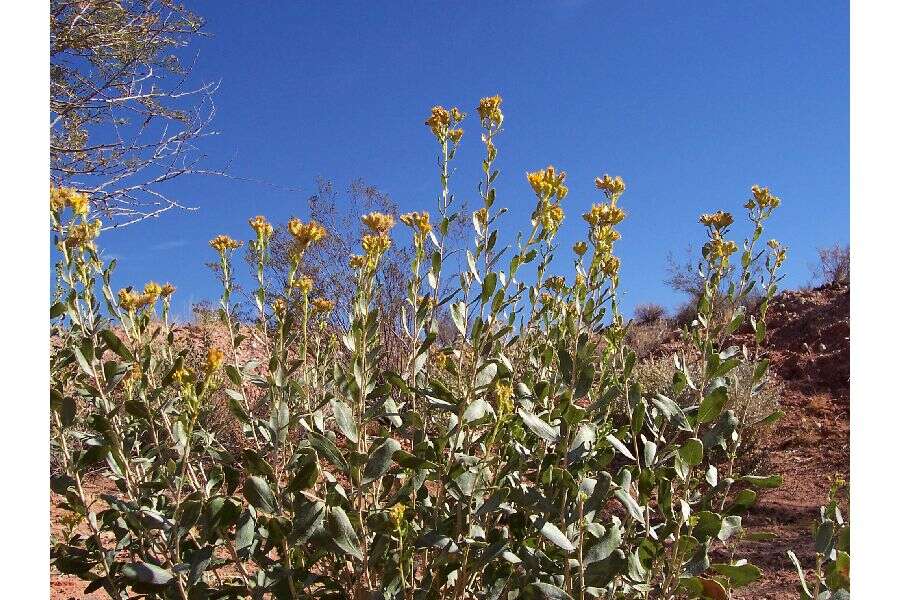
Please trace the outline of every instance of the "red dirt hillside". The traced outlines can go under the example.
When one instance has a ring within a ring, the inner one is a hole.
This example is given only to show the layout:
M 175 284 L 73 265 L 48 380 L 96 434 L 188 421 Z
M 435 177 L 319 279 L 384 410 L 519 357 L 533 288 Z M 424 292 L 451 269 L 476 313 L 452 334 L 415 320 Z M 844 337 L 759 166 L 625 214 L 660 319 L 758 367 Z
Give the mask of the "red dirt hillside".
M 782 409 L 786 414 L 766 440 L 767 470 L 784 476 L 784 485 L 761 496 L 745 523 L 756 530 L 769 531 L 777 535 L 776 542 L 745 542 L 745 556 L 764 570 L 763 579 L 741 592 L 740 598 L 778 600 L 798 597 L 797 573 L 785 552 L 792 549 L 807 568 L 814 563 L 810 526 L 817 517 L 819 506 L 826 502 L 832 478 L 839 475 L 849 482 L 850 428 L 849 370 L 850 336 L 849 308 L 850 292 L 848 284 L 832 284 L 810 290 L 782 292 L 772 301 L 767 320 L 769 327 L 766 342 L 774 372 L 784 386 Z

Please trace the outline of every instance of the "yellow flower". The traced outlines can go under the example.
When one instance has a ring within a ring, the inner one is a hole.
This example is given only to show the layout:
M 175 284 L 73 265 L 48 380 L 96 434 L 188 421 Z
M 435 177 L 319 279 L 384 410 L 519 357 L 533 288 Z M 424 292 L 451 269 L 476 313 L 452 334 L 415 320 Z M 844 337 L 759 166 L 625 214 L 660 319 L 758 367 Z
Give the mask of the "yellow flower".
M 90 200 L 86 193 L 78 192 L 76 189 L 68 187 L 56 187 L 51 184 L 50 202 L 52 210 L 56 212 L 62 211 L 66 206 L 71 207 L 75 215 L 84 216 L 88 214 L 90 207 Z
M 128 311 L 140 309 L 152 304 L 157 300 L 159 294 L 154 294 L 150 292 L 138 293 L 129 288 L 121 289 L 118 293 L 119 305 L 124 309 Z
M 431 355 L 431 361 L 435 368 L 439 370 L 443 370 L 447 363 L 447 355 L 442 352 L 437 352 L 432 354 Z
M 172 284 L 167 282 L 167 283 L 163 285 L 160 291 L 161 296 L 164 298 L 171 296 L 175 292 L 177 288 Z
M 527 178 L 532 188 L 537 196 L 542 199 L 548 199 L 555 196 L 560 200 L 564 199 L 568 192 L 568 188 L 564 184 L 567 172 L 561 171 L 557 173 L 554 167 L 551 165 L 544 169 L 526 174 Z
M 428 234 L 431 231 L 432 227 L 430 223 L 430 216 L 428 212 L 424 212 L 420 213 L 416 211 L 400 215 L 400 221 L 413 229 L 423 236 Z
M 388 510 L 390 520 L 395 530 L 400 531 L 403 525 L 406 507 L 403 503 L 396 504 Z
M 160 296 L 162 292 L 162 286 L 155 282 L 151 281 L 146 283 L 144 287 L 144 293 L 153 297 L 156 298 Z
M 394 227 L 395 223 L 394 217 L 388 214 L 377 212 L 372 212 L 362 217 L 362 222 L 371 232 L 382 235 L 386 234 Z
M 494 390 L 497 402 L 497 410 L 500 416 L 512 413 L 513 408 L 513 403 L 512 399 L 513 391 L 513 386 L 508 382 L 504 382 L 500 381 L 495 385 Z
M 613 256 L 607 256 L 603 261 L 600 268 L 603 274 L 610 278 L 615 277 L 618 273 L 620 265 L 620 258 Z
M 70 226 L 68 235 L 65 241 L 66 246 L 84 248 L 93 247 L 93 241 L 99 236 L 102 225 L 101 220 L 97 219 L 90 223 L 78 223 Z
M 204 371 L 207 376 L 209 376 L 213 373 L 221 368 L 225 360 L 225 353 L 221 350 L 215 347 L 213 347 L 208 350 L 206 360 L 204 364 Z
M 228 250 L 233 250 L 242 246 L 242 242 L 233 239 L 226 235 L 218 235 L 209 242 L 210 246 L 221 254 L 223 254 Z
M 312 245 L 320 242 L 327 236 L 327 232 L 323 226 L 314 220 L 308 223 L 304 223 L 300 220 L 296 218 L 291 218 L 288 223 L 288 230 L 295 239 L 298 251 L 302 252 Z
M 579 256 L 583 256 L 587 250 L 587 244 L 583 241 L 579 241 L 574 244 L 572 249 L 575 254 Z
M 439 141 L 443 142 L 445 138 L 450 123 L 451 115 L 443 106 L 436 106 L 432 108 L 431 115 L 425 122 L 435 136 Z
M 272 308 L 274 312 L 277 316 L 283 316 L 286 312 L 287 306 L 285 300 L 281 298 L 276 298 L 272 303 Z
M 119 306 L 128 311 L 134 310 L 137 306 L 139 296 L 137 294 L 130 290 L 124 288 L 119 290 L 118 294 Z
M 90 204 L 89 199 L 87 195 L 83 193 L 79 193 L 74 190 L 70 190 L 69 200 L 69 204 L 72 208 L 74 213 L 80 216 L 88 215 Z
M 562 291 L 565 287 L 566 282 L 563 276 L 556 275 L 548 278 L 545 283 L 546 287 L 553 290 L 558 293 Z
M 311 290 L 313 286 L 313 279 L 309 276 L 303 275 L 296 278 L 293 282 L 293 286 L 299 289 L 302 295 L 308 295 Z
M 333 310 L 335 306 L 335 302 L 324 298 L 319 297 L 312 300 L 312 305 L 314 312 L 324 314 L 329 313 Z
M 751 188 L 753 198 L 749 202 L 748 200 L 747 208 L 753 208 L 754 203 L 762 209 L 770 208 L 777 208 L 780 204 L 781 201 L 779 197 L 772 195 L 767 187 L 762 187 L 758 185 L 753 185 Z
M 193 382 L 194 376 L 193 372 L 189 369 L 185 367 L 180 368 L 172 373 L 172 379 L 183 388 L 187 387 Z
M 625 191 L 626 187 L 624 182 L 620 176 L 613 178 L 607 174 L 602 177 L 603 178 L 597 177 L 595 180 L 596 187 L 605 193 L 609 199 L 613 199 L 617 198 Z
M 464 132 L 463 128 L 454 128 L 449 130 L 448 131 L 448 136 L 454 144 L 459 144 Z
M 548 204 L 541 213 L 539 217 L 544 229 L 551 233 L 551 234 L 556 232 L 564 218 L 564 210 L 557 204 Z
M 712 259 L 721 259 L 725 265 L 730 255 L 737 251 L 737 244 L 733 241 L 725 240 L 716 232 L 713 237 L 704 247 L 705 254 Z
M 386 235 L 365 234 L 363 235 L 361 244 L 366 256 L 370 258 L 375 257 L 380 257 L 391 247 L 391 239 Z
M 349 259 L 349 266 L 354 269 L 358 269 L 362 268 L 366 265 L 367 261 L 365 256 L 357 255 L 351 255 Z
M 712 214 L 702 214 L 699 220 L 701 224 L 703 224 L 708 227 L 712 227 L 716 229 L 722 229 L 729 226 L 733 223 L 733 218 L 731 214 L 720 210 Z
M 50 207 L 52 212 L 60 212 L 64 210 L 67 204 L 66 197 L 63 191 L 65 188 L 57 187 L 51 184 L 50 189 Z
M 259 238 L 268 239 L 273 234 L 273 227 L 264 216 L 259 215 L 249 220 L 249 224 L 256 233 Z
M 774 258 L 774 264 L 775 268 L 779 268 L 783 263 L 786 257 L 787 248 L 782 245 L 779 241 L 775 239 L 769 240 L 767 245 L 774 251 L 772 255 Z
M 575 279 L 575 283 L 576 287 L 581 287 L 585 284 L 585 280 L 584 276 L 580 273 L 577 273 Z
M 620 208 L 612 204 L 595 203 L 589 212 L 583 214 L 584 220 L 594 227 L 600 227 L 618 224 L 626 217 L 625 212 Z
M 503 99 L 498 95 L 487 97 L 481 99 L 477 108 L 478 114 L 483 126 L 487 128 L 501 125 L 504 117 L 500 108 Z
M 488 208 L 483 207 L 473 212 L 473 217 L 475 220 L 482 228 L 486 226 L 489 217 Z
M 782 247 L 776 252 L 775 257 L 775 268 L 781 267 L 786 258 L 787 249 Z

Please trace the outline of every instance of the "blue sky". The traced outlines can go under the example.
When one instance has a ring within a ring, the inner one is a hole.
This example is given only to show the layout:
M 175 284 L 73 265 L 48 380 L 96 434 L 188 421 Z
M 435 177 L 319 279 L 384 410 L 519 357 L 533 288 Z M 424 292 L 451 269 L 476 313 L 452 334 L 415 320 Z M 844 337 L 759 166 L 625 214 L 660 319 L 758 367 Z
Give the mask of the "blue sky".
M 120 258 L 114 286 L 141 285 L 148 279 L 169 280 L 179 287 L 177 311 L 187 316 L 190 302 L 217 296 L 216 281 L 203 264 L 214 257 L 206 242 L 218 232 L 248 238 L 247 218 L 261 213 L 278 222 L 298 216 L 319 175 L 333 180 L 342 188 L 358 177 L 390 194 L 403 210 L 434 210 L 438 189 L 434 141 L 423 122 L 434 104 L 455 105 L 472 114 L 480 97 L 497 93 L 504 97 L 505 130 L 499 139 L 498 205 L 509 207 L 507 240 L 526 225 L 534 200 L 523 173 L 551 164 L 568 172 L 567 218 L 560 236 L 565 248 L 585 234 L 580 214 L 600 198 L 592 179 L 605 173 L 623 176 L 629 187 L 620 204 L 629 212 L 617 250 L 623 261 L 624 309 L 652 300 L 674 308 L 682 299 L 663 284 L 667 252 L 681 254 L 688 241 L 703 242 L 697 215 L 721 208 L 740 214 L 752 183 L 767 185 L 784 200 L 767 233 L 790 246 L 786 287 L 808 283 L 816 247 L 849 241 L 849 16 L 846 2 L 613 2 L 578 0 L 551 2 L 327 2 L 225 2 L 206 0 L 187 3 L 207 19 L 208 38 L 198 43 L 197 73 L 206 79 L 221 79 L 215 125 L 220 134 L 203 142 L 211 168 L 231 162 L 231 173 L 301 190 L 296 192 L 235 180 L 200 177 L 173 182 L 167 190 L 201 212 L 169 214 L 160 220 L 105 234 L 100 241 L 108 254 Z M 458 159 L 453 191 L 475 206 L 482 153 L 474 117 L 469 119 Z M 569 250 L 559 253 L 560 271 L 570 272 Z

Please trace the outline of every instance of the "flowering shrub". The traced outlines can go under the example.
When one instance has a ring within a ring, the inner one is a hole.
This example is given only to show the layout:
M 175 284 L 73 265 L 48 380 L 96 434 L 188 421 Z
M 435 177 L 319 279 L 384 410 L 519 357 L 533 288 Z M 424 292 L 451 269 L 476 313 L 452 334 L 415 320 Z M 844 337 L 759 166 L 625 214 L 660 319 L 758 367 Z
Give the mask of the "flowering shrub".
M 761 489 L 780 485 L 780 476 L 745 475 L 735 469 L 746 434 L 780 416 L 749 417 L 730 390 L 755 396 L 768 375 L 763 349 L 766 308 L 775 291 L 786 249 L 773 240 L 760 248 L 764 224 L 780 201 L 765 188 L 754 187 L 745 206 L 754 231 L 740 246 L 729 238 L 733 217 L 724 211 L 705 216 L 704 287 L 667 395 L 646 393 L 635 379 L 636 354 L 625 343 L 628 326 L 617 303 L 620 262 L 614 252 L 627 184 L 619 177 L 597 177 L 599 200 L 583 216 L 587 238 L 574 244 L 574 278 L 551 274 L 568 191 L 565 172 L 550 166 L 526 176 L 535 196 L 530 231 L 505 247 L 501 241 L 495 165 L 504 118 L 499 95 L 481 100 L 477 111 L 484 151 L 479 207 L 471 216 L 455 211 L 450 169 L 463 136 L 463 112 L 436 106 L 426 123 L 437 144 L 441 195 L 436 213 L 370 214 L 362 219 L 361 253 L 347 257 L 355 275 L 355 295 L 349 306 L 335 306 L 303 271 L 305 252 L 329 234 L 318 222 L 290 221 L 294 242 L 285 289 L 272 295 L 265 278 L 272 228 L 264 217 L 251 218 L 251 250 L 256 262 L 256 326 L 239 326 L 233 311 L 233 258 L 242 242 L 221 234 L 209 242 L 218 258 L 223 288 L 218 314 L 231 340 L 194 366 L 169 325 L 170 284 L 112 292 L 111 271 L 96 247 L 99 224 L 86 222 L 77 191 L 53 190 L 50 219 L 59 253 L 59 300 L 52 305 L 51 402 L 53 432 L 63 469 L 50 483 L 72 516 L 72 533 L 53 545 L 51 558 L 57 570 L 91 580 L 90 590 L 104 589 L 111 597 L 250 598 L 720 598 L 760 577 L 760 569 L 735 556 L 744 534 L 741 517 Z M 398 224 L 410 229 L 413 249 L 405 305 L 395 325 L 407 341 L 402 369 L 379 368 L 381 316 L 376 307 L 377 273 Z M 198 417 L 213 392 L 222 389 L 244 433 L 244 448 L 226 448 Z M 471 218 L 474 240 L 461 273 L 447 273 L 450 225 Z M 737 308 L 726 323 L 714 319 L 722 305 L 737 306 L 760 283 L 764 294 L 755 316 Z M 98 469 L 115 487 L 97 500 L 85 494 L 85 476 Z M 266 363 L 245 359 L 239 349 L 248 334 L 266 349 Z M 438 340 L 438 314 L 448 310 L 457 334 L 446 345 Z M 347 311 L 349 326 L 341 332 L 322 324 L 330 310 Z M 728 343 L 745 321 L 756 335 L 752 348 Z M 737 389 L 731 380 L 738 367 L 754 381 Z M 766 280 L 758 283 L 751 274 L 757 260 L 765 263 Z M 73 429 L 77 406 L 87 416 Z

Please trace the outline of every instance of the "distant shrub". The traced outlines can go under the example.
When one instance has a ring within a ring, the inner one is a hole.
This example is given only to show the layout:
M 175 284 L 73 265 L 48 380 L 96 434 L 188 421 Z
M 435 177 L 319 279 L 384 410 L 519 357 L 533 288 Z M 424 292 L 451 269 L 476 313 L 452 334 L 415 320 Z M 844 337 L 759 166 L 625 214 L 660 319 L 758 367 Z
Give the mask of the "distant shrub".
M 638 324 L 644 325 L 647 324 L 656 323 L 666 318 L 667 314 L 666 309 L 661 305 L 653 303 L 638 304 L 634 309 L 634 321 Z
M 844 245 L 836 244 L 828 247 L 818 248 L 819 263 L 812 268 L 814 275 L 824 282 L 834 284 L 849 283 L 850 279 L 850 249 L 849 245 Z
M 728 379 L 728 397 L 727 408 L 747 422 L 756 423 L 763 421 L 770 424 L 779 418 L 783 386 L 772 378 L 754 379 L 750 365 L 742 364 L 733 370 Z M 661 394 L 670 397 L 674 392 L 679 380 L 679 370 L 676 366 L 676 355 L 660 357 L 652 357 L 639 362 L 635 367 L 634 372 L 635 381 L 641 384 L 643 390 L 651 397 Z M 740 457 L 742 470 L 752 471 L 764 464 L 764 456 L 759 452 L 772 430 L 768 427 L 756 427 L 744 433 L 742 441 L 743 453 Z M 687 366 L 692 378 L 701 378 L 701 362 L 687 359 Z

